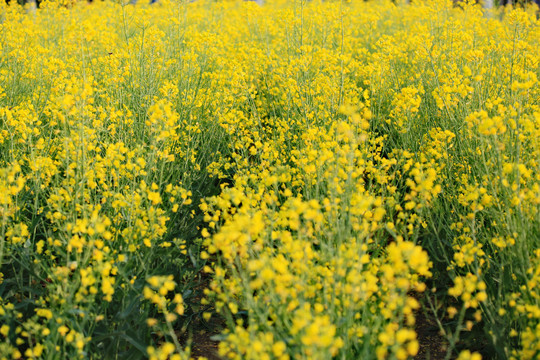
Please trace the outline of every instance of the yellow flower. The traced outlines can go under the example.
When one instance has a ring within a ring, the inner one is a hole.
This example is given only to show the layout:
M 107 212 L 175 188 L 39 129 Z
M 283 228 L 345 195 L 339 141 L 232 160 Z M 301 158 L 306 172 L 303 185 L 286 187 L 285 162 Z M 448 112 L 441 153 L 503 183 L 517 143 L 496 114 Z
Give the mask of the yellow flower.
M 161 197 L 159 193 L 160 192 L 148 192 L 148 198 L 152 203 L 153 205 L 157 205 L 161 203 Z
M 67 335 L 66 334 L 69 330 L 69 328 L 64 325 L 63 325 L 58 328 L 58 333 L 59 333 L 63 336 Z

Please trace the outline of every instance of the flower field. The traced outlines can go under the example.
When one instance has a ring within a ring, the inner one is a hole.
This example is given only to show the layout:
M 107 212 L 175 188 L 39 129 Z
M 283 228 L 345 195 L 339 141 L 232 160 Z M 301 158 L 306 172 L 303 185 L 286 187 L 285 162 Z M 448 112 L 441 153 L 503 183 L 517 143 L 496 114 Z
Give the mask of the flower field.
M 155 5 L 111 2 L 77 3 L 42 2 L 34 13 L 16 5 L 0 4 L 0 359 L 190 359 L 195 324 L 207 325 L 219 344 L 219 359 L 408 359 L 425 353 L 417 320 L 421 313 L 433 323 L 446 359 L 535 359 L 540 357 L 540 26 L 533 6 L 488 10 L 474 3 L 436 0 L 395 3 L 387 1 L 268 1 L 262 7 L 250 1 L 163 1 Z

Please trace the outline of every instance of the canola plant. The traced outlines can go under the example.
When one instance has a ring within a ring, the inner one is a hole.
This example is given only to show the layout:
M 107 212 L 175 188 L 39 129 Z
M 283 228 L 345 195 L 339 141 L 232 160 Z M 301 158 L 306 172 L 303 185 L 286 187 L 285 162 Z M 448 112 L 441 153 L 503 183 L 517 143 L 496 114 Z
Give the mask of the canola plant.
M 534 6 L 487 10 L 477 3 L 431 0 L 406 3 L 383 1 L 267 1 L 262 7 L 250 1 L 162 1 L 157 4 L 42 2 L 35 12 L 13 4 L 0 4 L 0 359 L 126 358 L 189 359 L 191 324 L 220 318 L 219 356 L 225 359 L 408 359 L 424 352 L 416 321 L 422 310 L 436 324 L 447 359 L 534 359 L 540 357 L 540 84 L 540 30 Z

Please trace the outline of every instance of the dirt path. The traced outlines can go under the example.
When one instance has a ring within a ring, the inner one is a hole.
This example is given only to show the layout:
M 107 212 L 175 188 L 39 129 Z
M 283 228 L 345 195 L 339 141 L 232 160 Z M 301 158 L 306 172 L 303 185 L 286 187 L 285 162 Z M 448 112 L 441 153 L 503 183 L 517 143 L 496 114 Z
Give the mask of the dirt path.
M 422 307 L 415 312 L 416 322 L 415 329 L 420 346 L 419 351 L 415 359 L 424 360 L 443 360 L 446 355 L 447 340 L 440 334 L 440 330 L 432 314 L 425 312 L 430 311 Z M 423 301 L 421 294 L 417 299 L 421 304 Z

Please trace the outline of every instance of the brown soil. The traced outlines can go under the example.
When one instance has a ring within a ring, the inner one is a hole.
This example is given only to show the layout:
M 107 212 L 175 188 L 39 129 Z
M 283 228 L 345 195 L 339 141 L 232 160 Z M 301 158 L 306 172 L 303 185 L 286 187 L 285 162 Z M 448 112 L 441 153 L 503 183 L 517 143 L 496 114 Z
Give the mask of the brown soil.
M 446 357 L 447 342 L 445 337 L 441 333 L 438 325 L 431 310 L 432 309 L 422 307 L 415 311 L 416 322 L 415 329 L 420 346 L 419 351 L 415 358 L 421 360 L 442 360 Z M 425 303 L 422 294 L 413 294 L 421 304 Z
M 222 330 L 223 324 L 217 320 L 214 323 L 211 319 L 208 325 L 212 330 L 203 329 L 195 330 L 192 336 L 191 352 L 191 356 L 195 359 L 202 357 L 204 357 L 209 360 L 219 360 L 223 359 L 218 355 L 218 348 L 219 342 L 211 339 L 215 335 L 219 334 L 221 328 Z
M 211 360 L 222 360 L 218 353 L 219 341 L 212 340 L 212 337 L 219 335 L 225 326 L 224 322 L 217 314 L 213 313 L 211 318 L 207 321 L 203 320 L 201 314 L 194 318 L 193 322 L 189 324 L 187 332 L 180 334 L 179 338 L 184 345 L 190 345 L 191 349 L 191 358 L 195 359 L 204 358 Z M 206 273 L 202 271 L 199 274 L 199 285 L 194 290 L 196 295 L 189 301 L 195 304 L 200 304 L 204 296 L 204 289 L 210 285 L 211 277 Z M 211 313 L 214 309 L 208 309 Z M 201 312 L 201 309 L 196 310 Z

